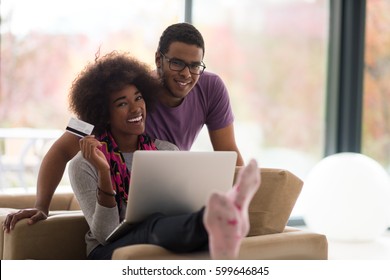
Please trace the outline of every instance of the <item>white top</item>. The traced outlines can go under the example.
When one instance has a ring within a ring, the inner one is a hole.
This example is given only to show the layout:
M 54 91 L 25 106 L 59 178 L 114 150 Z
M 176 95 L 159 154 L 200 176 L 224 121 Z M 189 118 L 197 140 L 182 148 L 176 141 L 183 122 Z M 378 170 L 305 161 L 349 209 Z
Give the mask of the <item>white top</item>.
M 86 219 L 90 229 L 87 233 L 85 238 L 87 246 L 87 255 L 89 255 L 92 250 L 100 244 L 105 245 L 107 236 L 117 227 L 127 211 L 124 204 L 120 213 L 119 214 L 117 206 L 110 208 L 104 207 L 97 202 L 96 191 L 98 184 L 98 173 L 94 166 L 87 161 L 82 155 L 80 151 L 70 162 L 68 171 L 71 185 L 83 213 Z M 169 142 L 156 139 L 155 144 L 158 150 L 178 150 L 178 148 L 173 144 Z M 132 153 L 123 153 L 128 169 L 131 170 L 132 160 Z

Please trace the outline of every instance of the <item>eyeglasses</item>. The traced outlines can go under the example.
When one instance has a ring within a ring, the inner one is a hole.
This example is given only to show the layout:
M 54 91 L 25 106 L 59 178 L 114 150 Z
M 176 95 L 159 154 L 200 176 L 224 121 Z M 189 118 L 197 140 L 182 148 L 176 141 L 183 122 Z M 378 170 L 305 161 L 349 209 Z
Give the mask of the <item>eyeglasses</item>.
M 161 55 L 168 61 L 170 70 L 175 71 L 181 71 L 188 67 L 191 74 L 197 75 L 201 75 L 204 71 L 206 67 L 206 65 L 202 62 L 198 63 L 188 64 L 181 60 L 177 59 L 173 59 L 167 58 L 164 54 L 160 52 Z

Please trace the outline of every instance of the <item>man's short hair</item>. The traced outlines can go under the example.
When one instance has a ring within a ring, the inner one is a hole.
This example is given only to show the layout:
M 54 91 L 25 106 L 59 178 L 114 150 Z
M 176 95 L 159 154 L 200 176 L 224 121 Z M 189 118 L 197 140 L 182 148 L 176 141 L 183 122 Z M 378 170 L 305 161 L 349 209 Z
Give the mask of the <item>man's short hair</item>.
M 205 47 L 203 38 L 201 34 L 192 24 L 186 23 L 178 23 L 169 26 L 165 30 L 161 35 L 158 47 L 158 51 L 165 54 L 169 51 L 169 47 L 172 43 L 177 42 L 181 42 L 186 44 L 195 45 L 199 47 L 203 50 L 203 57 L 205 53 Z

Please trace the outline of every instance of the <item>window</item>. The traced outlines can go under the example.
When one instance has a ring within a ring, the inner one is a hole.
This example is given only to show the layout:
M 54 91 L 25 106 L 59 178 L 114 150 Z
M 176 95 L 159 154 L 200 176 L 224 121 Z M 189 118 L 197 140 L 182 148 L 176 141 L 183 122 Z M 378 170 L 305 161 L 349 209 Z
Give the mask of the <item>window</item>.
M 207 66 L 207 70 L 219 74 L 226 84 L 231 98 L 235 119 L 236 140 L 246 162 L 251 158 L 256 158 L 263 167 L 287 168 L 303 180 L 314 164 L 324 156 L 325 103 L 328 32 L 328 1 L 313 1 L 295 0 L 273 1 L 269 0 L 255 1 L 248 0 L 236 1 L 217 0 L 213 1 L 195 1 L 193 3 L 193 22 L 205 37 L 206 50 L 204 60 Z M 200 138 L 194 149 L 203 149 L 209 140 Z M 299 215 L 299 201 L 294 212 Z
M 2 157 L 0 169 L 0 192 L 6 185 L 9 191 L 15 191 L 21 188 L 21 182 L 25 182 L 35 190 L 38 166 L 36 164 L 51 144 L 53 138 L 57 138 L 58 130 L 63 131 L 70 117 L 67 105 L 68 91 L 74 78 L 89 61 L 93 61 L 98 50 L 103 54 L 113 50 L 129 51 L 142 60 L 154 66 L 154 56 L 161 33 L 170 24 L 184 20 L 184 0 L 148 0 L 147 6 L 143 1 L 117 0 L 106 1 L 86 0 L 80 1 L 74 0 L 62 1 L 40 0 L 1 0 L 1 57 L 0 128 L 26 127 L 31 128 L 50 129 L 47 138 L 33 143 L 19 139 L 20 143 L 16 145 L 13 139 L 11 144 L 0 138 L 0 157 Z M 9 156 L 19 163 L 20 159 L 25 161 L 24 169 L 15 171 L 10 161 Z M 22 146 L 29 148 L 28 156 L 22 159 L 18 154 Z M 67 171 L 61 185 L 68 185 Z M 22 131 L 25 139 L 29 135 Z M 3 133 L 9 136 L 9 130 Z
M 389 106 L 390 102 L 390 35 L 390 1 L 388 0 L 367 0 L 366 14 L 365 55 L 363 106 L 362 152 L 371 157 L 380 163 L 390 172 L 390 110 Z

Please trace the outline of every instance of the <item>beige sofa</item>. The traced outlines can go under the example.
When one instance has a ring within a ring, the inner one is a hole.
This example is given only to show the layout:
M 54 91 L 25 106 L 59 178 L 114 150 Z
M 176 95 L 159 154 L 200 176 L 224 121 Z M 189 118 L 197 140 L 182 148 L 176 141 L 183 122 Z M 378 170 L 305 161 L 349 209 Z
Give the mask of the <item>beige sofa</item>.
M 327 259 L 328 253 L 327 239 L 324 235 L 286 226 L 289 216 L 302 188 L 302 181 L 293 174 L 285 170 L 261 168 L 262 184 L 251 203 L 249 213 L 251 229 L 248 235 L 241 244 L 239 259 Z M 20 221 L 11 233 L 0 232 L 0 259 L 86 259 L 86 248 L 83 235 L 88 231 L 88 226 L 73 194 L 67 194 L 55 194 L 52 202 L 48 219 L 33 225 L 28 225 L 26 220 Z M 175 254 L 161 247 L 153 245 L 140 244 L 118 248 L 113 255 L 113 259 L 209 259 L 208 251 L 186 254 Z M 17 209 L 34 206 L 35 195 L 0 195 L 0 223 L 4 220 L 6 214 Z

